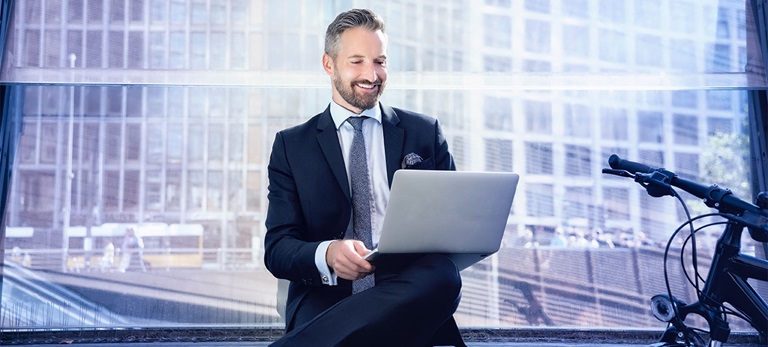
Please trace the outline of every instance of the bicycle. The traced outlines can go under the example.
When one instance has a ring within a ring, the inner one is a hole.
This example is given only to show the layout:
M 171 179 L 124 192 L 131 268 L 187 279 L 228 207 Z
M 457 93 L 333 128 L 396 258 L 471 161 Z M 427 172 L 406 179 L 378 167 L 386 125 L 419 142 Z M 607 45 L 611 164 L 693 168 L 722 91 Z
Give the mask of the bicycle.
M 668 324 L 658 343 L 651 345 L 656 347 L 667 346 L 720 347 L 727 341 L 731 332 L 727 317 L 731 315 L 743 319 L 757 330 L 762 343 L 768 340 L 768 305 L 746 280 L 753 279 L 768 282 L 768 261 L 741 253 L 741 239 L 744 228 L 748 229 L 751 238 L 759 242 L 768 242 L 768 192 L 759 192 L 755 204 L 744 201 L 733 195 L 731 191 L 716 185 L 706 186 L 680 177 L 670 171 L 623 159 L 614 154 L 609 159 L 610 169 L 604 168 L 602 173 L 631 178 L 645 188 L 648 194 L 654 197 L 673 196 L 681 202 L 688 218 L 671 236 L 664 255 L 664 273 L 667 293 L 652 296 L 650 309 L 656 318 Z M 688 241 L 692 241 L 694 274 L 696 281 L 687 280 L 696 287 L 697 301 L 689 304 L 675 298 L 671 291 L 666 266 L 667 256 L 674 236 L 686 227 L 690 227 L 690 234 L 683 245 L 683 251 Z M 725 224 L 724 230 L 717 241 L 710 268 L 702 290 L 698 284 L 699 275 L 697 269 L 695 235 L 698 230 L 718 224 Z M 681 189 L 703 200 L 705 204 L 719 212 L 692 218 L 683 199 L 678 195 L 673 186 Z M 699 315 L 706 320 L 709 330 L 694 328 L 686 324 L 685 319 L 691 314 Z M 693 222 L 705 217 L 720 216 L 726 221 L 694 228 Z

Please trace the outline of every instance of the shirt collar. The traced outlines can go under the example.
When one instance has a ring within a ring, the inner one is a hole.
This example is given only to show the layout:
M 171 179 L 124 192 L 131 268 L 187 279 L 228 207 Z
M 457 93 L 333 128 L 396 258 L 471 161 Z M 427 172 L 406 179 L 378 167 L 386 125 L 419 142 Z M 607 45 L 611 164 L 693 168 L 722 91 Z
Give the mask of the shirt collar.
M 378 102 L 373 108 L 364 110 L 359 114 L 356 114 L 344 108 L 336 103 L 333 100 L 330 104 L 330 110 L 332 118 L 337 129 L 339 129 L 349 117 L 360 116 L 366 116 L 370 118 L 374 119 L 381 124 L 381 110 Z

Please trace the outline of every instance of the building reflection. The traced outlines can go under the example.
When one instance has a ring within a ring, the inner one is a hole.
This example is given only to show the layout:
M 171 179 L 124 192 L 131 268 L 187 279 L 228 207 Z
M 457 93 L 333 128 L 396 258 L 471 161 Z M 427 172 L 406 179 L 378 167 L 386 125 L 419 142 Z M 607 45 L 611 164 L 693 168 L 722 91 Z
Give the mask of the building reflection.
M 145 257 L 151 266 L 150 275 L 129 274 L 151 282 L 152 271 L 184 273 L 190 269 L 244 271 L 270 286 L 273 280 L 263 275 L 261 250 L 266 206 L 266 165 L 274 133 L 322 111 L 330 100 L 329 89 L 291 85 L 293 74 L 319 75 L 325 26 L 338 12 L 351 6 L 373 7 L 389 24 L 391 70 L 409 82 L 424 74 L 486 74 L 490 76 L 569 74 L 742 72 L 746 62 L 746 17 L 743 1 L 698 2 L 664 1 L 406 1 L 392 2 L 296 0 L 290 1 L 228 0 L 153 1 L 17 0 L 4 72 L 12 77 L 47 72 L 82 74 L 84 80 L 64 79 L 66 84 L 19 80 L 17 109 L 24 117 L 6 220 L 9 227 L 33 229 L 32 235 L 7 238 L 6 247 L 19 246 L 31 253 L 31 268 L 116 276 L 100 260 L 109 244 L 118 247 L 125 226 L 132 225 L 145 235 Z M 559 250 L 566 261 L 557 265 L 547 246 L 558 228 L 589 234 L 598 229 L 619 241 L 634 242 L 642 235 L 663 243 L 682 217 L 671 201 L 654 200 L 622 181 L 603 178 L 600 171 L 612 153 L 697 178 L 708 164 L 705 154 L 712 136 L 744 136 L 745 94 L 738 90 L 697 90 L 692 84 L 669 90 L 614 90 L 574 87 L 554 90 L 494 89 L 483 85 L 426 89 L 402 83 L 387 92 L 385 102 L 436 116 L 441 121 L 460 170 L 515 171 L 524 177 L 508 226 L 507 243 L 495 265 L 483 263 L 466 273 L 467 293 L 460 309 L 464 325 L 539 324 L 614 326 L 628 312 L 637 315 L 636 325 L 648 325 L 643 284 L 625 288 L 599 277 L 601 267 L 616 264 L 629 273 L 640 267 L 635 247 L 614 249 L 610 256 L 583 250 Z M 255 77 L 255 72 L 268 70 L 282 88 L 251 87 L 225 80 L 240 73 Z M 162 83 L 129 83 L 130 76 L 153 76 L 171 76 Z M 588 317 L 574 323 L 564 318 L 588 301 Z M 552 284 L 566 264 L 579 276 Z M 274 298 L 269 290 L 260 293 L 258 305 L 273 305 Z M 530 232 L 536 247 L 516 247 Z M 221 279 L 226 286 L 237 281 L 237 275 Z M 625 290 L 634 293 L 631 299 L 619 300 Z M 272 313 L 263 313 L 265 322 L 274 323 Z M 99 75 L 108 83 L 92 82 Z

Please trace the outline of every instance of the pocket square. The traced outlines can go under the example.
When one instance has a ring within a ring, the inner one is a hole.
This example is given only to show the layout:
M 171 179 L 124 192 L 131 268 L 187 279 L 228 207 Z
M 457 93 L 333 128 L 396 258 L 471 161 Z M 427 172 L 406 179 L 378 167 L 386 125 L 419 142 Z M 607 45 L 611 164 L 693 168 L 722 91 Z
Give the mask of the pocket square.
M 401 163 L 401 169 L 405 169 L 412 166 L 417 164 L 423 161 L 422 157 L 415 153 L 408 153 L 403 159 Z

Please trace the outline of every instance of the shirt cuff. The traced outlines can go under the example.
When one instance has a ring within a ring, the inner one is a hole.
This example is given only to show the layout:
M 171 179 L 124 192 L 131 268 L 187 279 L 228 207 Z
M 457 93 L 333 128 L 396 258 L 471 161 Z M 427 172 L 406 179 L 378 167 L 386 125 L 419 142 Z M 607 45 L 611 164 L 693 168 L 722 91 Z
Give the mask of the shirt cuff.
M 326 285 L 333 286 L 337 285 L 337 275 L 331 271 L 326 261 L 326 253 L 329 246 L 332 240 L 321 242 L 318 246 L 315 253 L 315 264 L 317 268 L 321 278 L 323 284 Z

